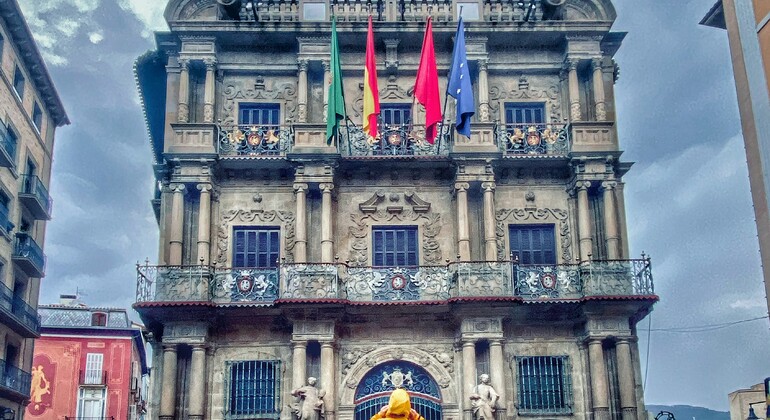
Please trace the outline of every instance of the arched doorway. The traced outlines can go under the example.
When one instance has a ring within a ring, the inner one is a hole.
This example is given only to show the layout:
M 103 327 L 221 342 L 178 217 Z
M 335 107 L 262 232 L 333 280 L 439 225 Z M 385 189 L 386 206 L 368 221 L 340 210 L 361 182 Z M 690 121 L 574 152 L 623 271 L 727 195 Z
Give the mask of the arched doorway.
M 410 393 L 412 407 L 427 420 L 442 420 L 441 396 L 439 386 L 430 374 L 423 368 L 413 363 L 404 361 L 393 361 L 377 365 L 366 374 L 359 383 L 354 396 L 355 412 L 354 420 L 368 420 L 384 406 L 388 404 L 390 393 L 399 386 L 405 389 Z

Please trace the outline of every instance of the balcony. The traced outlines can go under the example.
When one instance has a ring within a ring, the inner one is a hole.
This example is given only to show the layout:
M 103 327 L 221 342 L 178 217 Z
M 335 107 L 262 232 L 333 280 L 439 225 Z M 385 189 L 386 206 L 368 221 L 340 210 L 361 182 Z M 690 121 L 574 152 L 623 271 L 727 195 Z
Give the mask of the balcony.
M 10 220 L 10 211 L 8 207 L 4 203 L 0 203 L 0 231 L 6 235 L 10 235 L 15 226 Z
M 45 274 L 46 258 L 40 246 L 26 233 L 17 233 L 15 243 L 12 259 L 25 273 L 31 277 L 42 278 Z
M 19 296 L 14 296 L 13 291 L 4 284 L 0 282 L 0 318 L 4 320 L 4 324 L 8 326 L 21 335 L 28 338 L 38 337 L 40 325 L 39 317 L 37 311 L 28 304 Z
M 440 132 L 432 145 L 425 140 L 425 126 L 408 124 L 398 125 L 391 125 L 381 124 L 378 130 L 378 138 L 373 138 L 364 133 L 360 126 L 342 127 L 339 132 L 340 136 L 339 147 L 343 156 L 354 157 L 413 157 L 446 156 L 448 153 L 452 130 L 448 124 L 440 128 Z
M 105 370 L 79 370 L 79 384 L 87 386 L 103 386 L 107 385 L 108 376 L 108 372 Z
M 283 156 L 292 149 L 294 134 L 292 126 L 270 126 L 238 125 L 236 126 L 220 126 L 218 132 L 218 152 L 220 157 L 276 157 Z
M 50 220 L 52 207 L 52 202 L 47 189 L 38 176 L 25 174 L 21 176 L 22 187 L 18 197 L 20 202 L 27 208 L 36 220 Z
M 362 267 L 343 264 L 283 264 L 276 268 L 224 268 L 204 266 L 189 266 L 183 267 L 138 265 L 137 303 L 152 302 L 203 302 L 221 305 L 238 304 L 269 305 L 278 302 L 302 301 L 351 303 L 362 302 L 444 302 L 482 298 L 486 299 L 528 301 L 550 301 L 646 297 L 655 298 L 650 261 L 647 257 L 638 260 L 594 261 L 573 265 L 522 265 L 509 261 L 469 262 L 456 262 L 441 266 L 397 267 Z
M 511 124 L 499 125 L 496 131 L 496 136 L 500 149 L 506 157 L 516 158 L 547 157 L 566 157 L 570 151 L 569 125 L 565 124 L 532 124 Z
M 6 167 L 11 168 L 15 166 L 15 162 L 17 145 L 17 140 L 4 124 L 0 123 L 0 167 Z
M 0 374 L 3 376 L 0 379 L 0 388 L 4 388 L 25 398 L 29 398 L 31 386 L 31 377 L 30 373 L 24 371 L 4 360 L 0 359 Z

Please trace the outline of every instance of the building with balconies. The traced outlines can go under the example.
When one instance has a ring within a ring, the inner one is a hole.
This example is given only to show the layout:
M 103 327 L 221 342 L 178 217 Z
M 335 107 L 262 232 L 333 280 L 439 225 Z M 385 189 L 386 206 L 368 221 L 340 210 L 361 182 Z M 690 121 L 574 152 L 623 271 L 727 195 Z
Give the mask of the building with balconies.
M 39 336 L 39 321 L 36 309 L 41 279 L 45 272 L 46 258 L 43 252 L 46 224 L 51 217 L 51 199 L 48 193 L 55 133 L 56 129 L 69 121 L 55 87 L 16 0 L 0 1 L 0 105 L 0 212 L 0 376 L 0 415 L 6 419 L 21 419 L 29 399 L 34 338 Z
M 144 418 L 146 405 L 148 370 L 144 330 L 142 326 L 131 322 L 125 309 L 90 307 L 77 301 L 76 295 L 62 295 L 59 304 L 38 306 L 41 319 L 40 338 L 36 339 L 29 404 L 26 408 L 27 419 L 50 420 L 115 420 L 119 419 L 136 420 Z
M 135 307 L 153 336 L 154 391 L 150 399 L 153 418 L 228 419 L 258 418 L 367 420 L 386 403 L 388 390 L 406 387 L 418 412 L 428 420 L 484 418 L 484 404 L 490 405 L 497 420 L 515 417 L 645 420 L 636 326 L 656 302 L 649 257 L 630 258 L 622 179 L 632 164 L 623 161 L 616 130 L 614 84 L 619 70 L 613 58 L 625 34 L 610 31 L 616 15 L 610 0 L 267 1 L 227 0 L 170 0 L 164 14 L 171 31 L 156 33 L 157 49 L 138 58 L 135 69 L 149 132 L 158 187 L 153 203 L 160 233 L 158 262 L 139 264 Z M 468 138 L 452 132 L 453 111 L 448 112 L 435 144 L 425 142 L 424 110 L 414 104 L 413 90 L 426 18 L 432 16 L 442 97 L 459 13 L 463 14 L 476 111 Z M 373 16 L 381 108 L 379 138 L 367 138 L 360 129 L 367 17 Z M 326 136 L 332 14 L 336 16 L 348 121 L 327 145 Z M 301 407 L 316 391 L 303 387 L 317 377 L 324 404 Z M 476 386 L 482 373 L 500 399 L 492 399 L 486 382 Z

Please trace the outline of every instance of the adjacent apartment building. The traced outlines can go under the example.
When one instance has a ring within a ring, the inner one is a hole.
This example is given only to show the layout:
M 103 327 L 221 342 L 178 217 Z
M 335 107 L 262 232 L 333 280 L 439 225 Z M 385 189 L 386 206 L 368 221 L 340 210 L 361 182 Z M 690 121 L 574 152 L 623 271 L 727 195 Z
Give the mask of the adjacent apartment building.
M 39 306 L 41 321 L 40 338 L 36 339 L 32 373 L 31 395 L 26 411 L 26 419 L 53 420 L 135 420 L 144 418 L 148 371 L 145 339 L 142 326 L 130 322 L 126 309 L 90 307 L 78 302 L 75 295 L 62 295 L 60 304 Z
M 617 14 L 610 0 L 382 0 L 360 1 L 288 0 L 170 0 L 165 12 L 170 31 L 156 33 L 157 49 L 138 58 L 135 69 L 149 131 L 158 189 L 152 200 L 160 231 L 159 260 L 138 265 L 136 308 L 153 337 L 153 419 L 230 419 L 369 420 L 387 401 L 389 391 L 400 386 L 410 391 L 413 405 L 428 420 L 454 419 L 571 418 L 582 420 L 646 420 L 636 327 L 656 303 L 649 257 L 630 258 L 623 181 L 632 164 L 623 160 L 617 134 L 614 84 L 619 72 L 613 57 L 626 34 L 610 31 Z M 432 16 L 442 102 L 460 10 L 465 19 L 467 52 L 476 106 L 469 139 L 444 126 L 434 144 L 425 141 L 424 111 L 414 104 L 413 90 L 427 17 Z M 381 112 L 379 137 L 367 138 L 361 130 L 367 16 L 373 16 Z M 336 16 L 348 123 L 327 146 L 325 112 L 329 104 L 331 15 Z
M 0 416 L 5 419 L 21 418 L 30 395 L 30 388 L 34 338 L 39 336 L 39 321 L 36 309 L 41 278 L 44 277 L 46 260 L 43 250 L 46 222 L 51 218 L 52 202 L 48 192 L 56 128 L 70 123 L 41 56 L 16 0 L 2 0 L 0 4 L 0 110 Z

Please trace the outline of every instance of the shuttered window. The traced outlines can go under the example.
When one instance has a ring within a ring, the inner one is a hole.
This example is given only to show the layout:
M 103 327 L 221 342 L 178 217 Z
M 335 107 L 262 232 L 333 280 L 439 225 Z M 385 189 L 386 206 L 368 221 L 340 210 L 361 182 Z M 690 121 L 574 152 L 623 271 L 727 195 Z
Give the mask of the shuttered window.
M 533 264 L 543 265 L 556 264 L 554 225 L 511 225 L 509 233 L 510 245 L 510 250 L 514 259 L 518 259 L 519 263 L 524 265 Z
M 518 399 L 517 404 L 520 414 L 542 414 L 549 413 L 568 414 L 572 412 L 572 389 L 570 369 L 568 356 L 531 356 L 529 357 L 516 357 L 518 376 Z
M 247 227 L 236 227 L 234 230 L 234 244 L 233 267 L 240 268 L 259 268 L 276 267 L 280 252 L 279 251 L 280 247 L 279 228 L 275 227 L 263 227 L 259 228 Z
M 227 362 L 227 372 L 230 378 L 226 383 L 228 388 L 227 392 L 228 402 L 227 418 L 246 418 L 257 415 L 261 418 L 279 418 L 280 412 L 280 400 L 279 396 L 280 384 L 280 361 L 274 360 L 255 360 L 248 361 Z
M 411 104 L 402 104 L 390 103 L 388 104 L 381 104 L 381 112 L 382 122 L 386 125 L 394 125 L 398 126 L 408 124 L 411 119 Z
M 373 248 L 374 252 L 373 265 L 381 267 L 405 267 L 418 265 L 417 226 L 400 226 L 398 227 L 373 227 Z
M 241 103 L 239 106 L 239 124 L 244 125 L 267 126 L 278 126 L 280 117 L 280 105 L 275 103 Z
M 506 124 L 540 124 L 545 123 L 545 105 L 542 103 L 505 103 L 505 118 Z
M 86 356 L 86 367 L 85 371 L 84 384 L 102 384 L 103 364 L 103 354 L 99 353 L 88 353 Z

